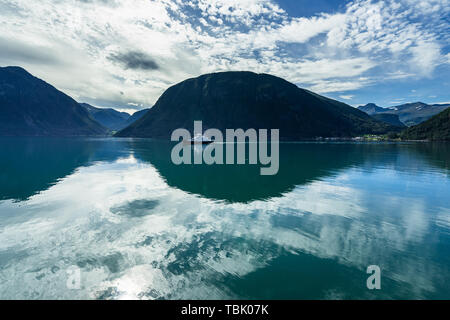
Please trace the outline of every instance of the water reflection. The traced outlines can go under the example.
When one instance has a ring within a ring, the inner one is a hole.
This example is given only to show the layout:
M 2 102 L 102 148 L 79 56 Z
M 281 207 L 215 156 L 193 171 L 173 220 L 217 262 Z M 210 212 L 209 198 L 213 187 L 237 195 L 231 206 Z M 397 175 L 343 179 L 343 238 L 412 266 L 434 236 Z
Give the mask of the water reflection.
M 77 168 L 88 165 L 96 161 L 110 161 L 130 153 L 124 147 L 124 142 L 117 140 L 91 139 L 75 138 L 71 139 L 63 138 L 28 138 L 24 137 L 10 138 L 0 137 L 0 200 L 7 199 L 24 200 L 35 194 L 52 186 L 60 179 L 73 173 Z
M 259 173 L 260 165 L 176 165 L 171 162 L 170 155 L 173 144 L 161 141 L 138 139 L 90 139 L 8 138 L 0 138 L 0 199 L 24 200 L 35 194 L 47 189 L 79 168 L 103 161 L 114 161 L 132 156 L 155 167 L 169 186 L 208 198 L 230 202 L 246 202 L 280 196 L 300 185 L 326 177 L 353 166 L 361 166 L 368 170 L 379 167 L 389 167 L 399 171 L 405 170 L 411 173 L 418 171 L 424 166 L 436 168 L 447 175 L 449 170 L 450 148 L 445 144 L 421 144 L 409 145 L 387 144 L 361 144 L 343 143 L 327 144 L 325 149 L 321 143 L 285 143 L 280 145 L 280 170 L 276 176 L 261 176 Z
M 0 201 L 0 298 L 86 298 L 109 299 L 138 298 L 146 299 L 185 298 L 449 298 L 450 206 L 447 197 L 450 190 L 445 146 L 330 144 L 282 144 L 279 177 L 260 177 L 258 167 L 178 167 L 170 164 L 164 143 L 141 140 L 111 141 L 90 141 L 81 166 L 68 165 L 69 170 L 53 175 L 52 183 L 45 182 L 23 201 Z M 365 267 L 377 263 L 382 269 L 382 291 L 367 291 Z M 68 290 L 66 269 L 74 266 L 82 269 L 82 290 Z
M 170 159 L 170 152 L 173 145 L 159 141 L 138 140 L 130 142 L 136 158 L 152 164 L 171 187 L 175 187 L 190 193 L 197 194 L 210 199 L 224 200 L 228 202 L 246 202 L 280 196 L 292 190 L 297 186 L 301 185 L 335 174 L 344 169 L 355 166 L 365 166 L 369 168 L 376 166 L 391 166 L 397 170 L 401 170 L 404 165 L 406 170 L 411 170 L 411 164 L 406 163 L 409 159 L 419 167 L 424 165 L 428 166 L 434 165 L 448 170 L 448 159 L 444 155 L 449 153 L 448 146 L 442 145 L 423 145 L 369 144 L 337 143 L 324 145 L 319 143 L 285 143 L 280 145 L 280 169 L 277 175 L 271 176 L 263 176 L 259 175 L 260 165 L 174 165 Z

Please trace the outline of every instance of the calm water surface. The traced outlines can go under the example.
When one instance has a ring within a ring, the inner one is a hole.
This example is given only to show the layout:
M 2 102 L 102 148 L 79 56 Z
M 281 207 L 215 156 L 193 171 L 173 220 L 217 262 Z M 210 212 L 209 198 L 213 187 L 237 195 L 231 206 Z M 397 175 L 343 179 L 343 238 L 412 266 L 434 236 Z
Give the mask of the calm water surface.
M 280 145 L 280 170 L 277 176 L 259 176 L 259 166 L 175 166 L 170 161 L 170 144 L 151 140 L 3 138 L 0 142 L 0 299 L 220 299 L 225 298 L 266 299 L 450 299 L 450 144 L 293 143 Z M 366 267 L 377 264 L 382 269 L 381 290 L 371 291 L 366 288 Z M 80 268 L 81 286 L 78 291 L 67 288 L 68 270 Z

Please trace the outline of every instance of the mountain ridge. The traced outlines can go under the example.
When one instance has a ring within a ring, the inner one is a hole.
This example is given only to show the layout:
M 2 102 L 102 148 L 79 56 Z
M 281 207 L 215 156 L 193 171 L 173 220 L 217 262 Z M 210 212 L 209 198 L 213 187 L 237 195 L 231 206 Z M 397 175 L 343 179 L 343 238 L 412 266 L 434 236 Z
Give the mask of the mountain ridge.
M 443 141 L 450 141 L 450 107 L 440 113 L 434 116 L 428 120 L 418 125 L 409 128 L 404 131 L 400 134 L 400 137 L 405 140 L 420 140 Z
M 369 103 L 363 106 L 358 106 L 360 107 L 356 108 L 368 114 L 371 115 L 385 111 L 384 108 L 380 107 L 377 105 L 373 103 Z
M 371 116 L 375 119 L 398 127 L 406 127 L 406 125 L 402 122 L 400 120 L 399 116 L 395 114 L 385 113 L 378 113 Z
M 115 134 L 120 137 L 136 137 L 169 138 L 173 130 L 184 127 L 192 132 L 194 120 L 202 120 L 204 129 L 215 128 L 222 130 L 229 128 L 240 128 L 244 129 L 253 128 L 280 128 L 280 140 L 299 140 L 317 137 L 332 136 L 340 137 L 371 133 L 376 134 L 399 129 L 376 120 L 365 113 L 343 103 L 319 95 L 310 91 L 303 89 L 281 78 L 266 74 L 258 74 L 246 71 L 234 71 L 206 74 L 198 77 L 185 80 L 169 88 L 163 93 L 154 106 L 140 120 Z
M 113 108 L 102 108 L 96 107 L 86 103 L 80 103 L 80 105 L 86 109 L 95 120 L 104 126 L 113 131 L 118 131 L 128 126 L 142 117 L 149 109 L 145 109 L 139 110 L 130 115 L 129 113 L 125 112 L 120 112 Z
M 11 67 L 0 67 L 0 136 L 81 136 L 104 135 L 107 133 L 107 129 L 101 125 L 91 117 L 87 111 L 83 108 L 73 99 L 46 82 L 34 76 L 24 69 L 20 67 L 13 66 Z
M 126 122 L 127 125 L 125 127 L 130 125 L 138 120 L 144 116 L 150 109 L 151 108 L 147 108 L 135 112 L 130 116 Z
M 130 116 L 130 114 L 124 112 L 120 112 L 112 108 L 98 108 L 86 103 L 78 103 L 84 108 L 85 108 L 94 119 L 101 124 L 111 130 L 115 130 L 116 131 L 122 129 L 127 125 L 126 122 Z
M 419 124 L 427 120 L 446 109 L 450 104 L 428 104 L 418 101 L 420 102 L 413 102 L 395 106 L 384 108 L 371 103 L 364 106 L 359 106 L 358 109 L 367 113 L 372 116 L 376 114 L 391 114 L 398 115 L 401 122 L 408 126 L 411 126 Z

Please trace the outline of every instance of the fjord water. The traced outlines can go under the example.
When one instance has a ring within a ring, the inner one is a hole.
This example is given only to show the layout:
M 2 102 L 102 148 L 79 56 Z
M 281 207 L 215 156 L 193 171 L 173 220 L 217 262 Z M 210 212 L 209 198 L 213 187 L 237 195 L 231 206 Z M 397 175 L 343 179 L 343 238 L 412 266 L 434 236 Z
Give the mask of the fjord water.
M 280 145 L 280 170 L 276 176 L 260 176 L 258 165 L 173 165 L 170 160 L 171 145 L 164 142 L 136 139 L 95 139 L 1 138 L 0 143 L 0 299 L 220 299 L 224 298 L 267 299 L 450 299 L 450 179 L 449 175 L 450 145 L 418 143 L 285 143 Z M 366 285 L 368 265 L 378 265 L 381 269 L 381 290 L 368 290 Z M 66 285 L 75 267 L 80 271 L 80 289 Z

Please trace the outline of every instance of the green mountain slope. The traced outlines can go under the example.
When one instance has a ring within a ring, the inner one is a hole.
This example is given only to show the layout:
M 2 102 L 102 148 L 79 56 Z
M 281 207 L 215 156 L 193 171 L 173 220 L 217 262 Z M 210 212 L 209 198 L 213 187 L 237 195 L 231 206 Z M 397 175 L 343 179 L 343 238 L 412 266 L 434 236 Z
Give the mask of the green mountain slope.
M 402 132 L 401 135 L 402 139 L 411 140 L 429 140 L 450 141 L 450 108 L 447 109 L 423 123 L 416 126 L 411 127 Z
M 393 114 L 379 113 L 381 114 L 376 114 L 372 115 L 373 118 L 379 121 L 381 121 L 389 124 L 392 125 L 400 127 L 406 127 L 400 120 L 398 115 Z

